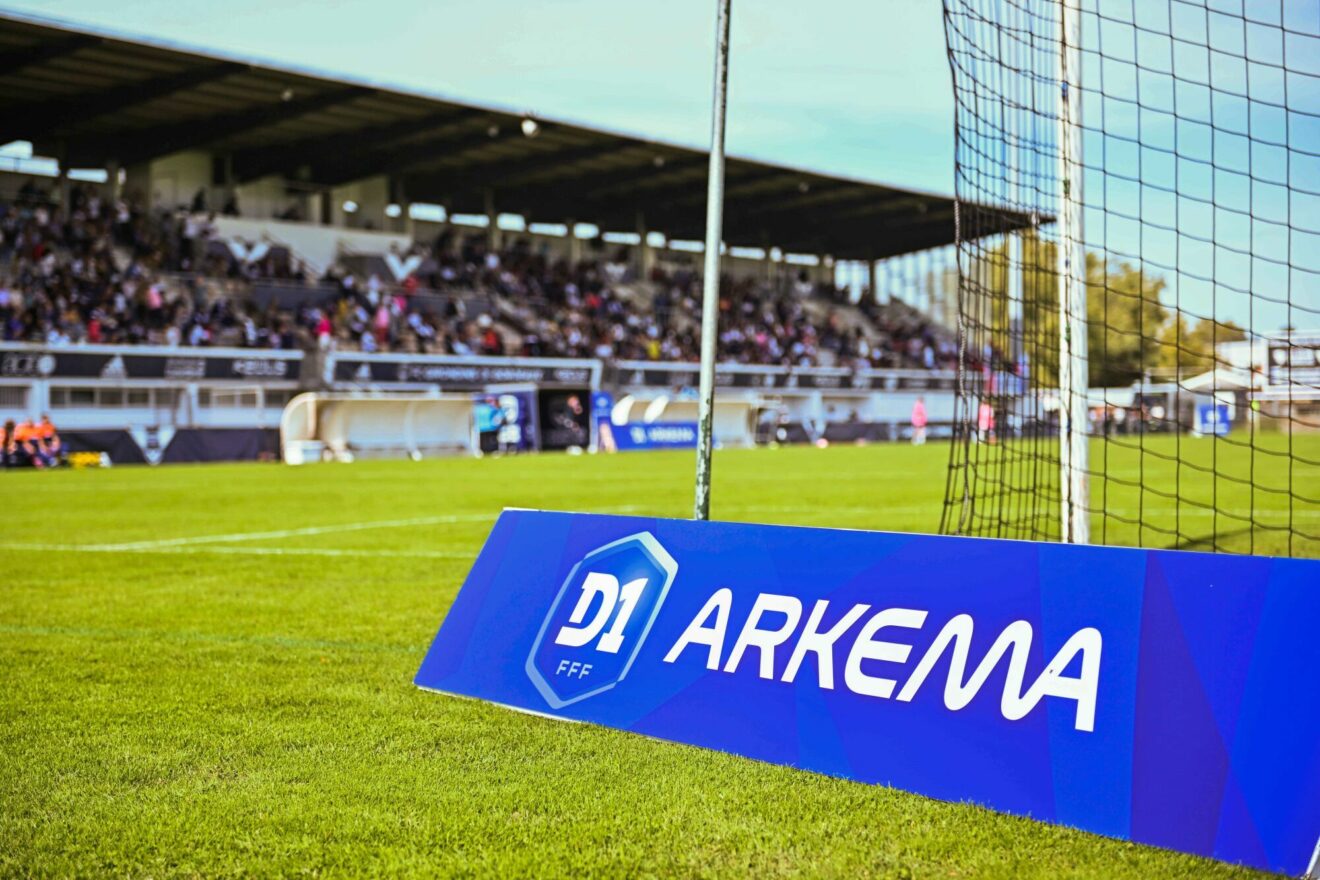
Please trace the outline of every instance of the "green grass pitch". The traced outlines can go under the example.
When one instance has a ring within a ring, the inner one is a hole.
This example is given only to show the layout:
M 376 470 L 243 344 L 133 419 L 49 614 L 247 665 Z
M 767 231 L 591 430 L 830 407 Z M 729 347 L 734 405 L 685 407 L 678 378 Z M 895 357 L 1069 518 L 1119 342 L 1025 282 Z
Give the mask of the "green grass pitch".
M 0 474 L 7 515 L 0 548 L 0 876 L 255 876 L 285 875 L 554 876 L 1197 877 L 1248 876 L 1241 869 L 957 805 L 584 725 L 573 725 L 416 690 L 410 680 L 498 510 L 510 506 L 685 516 L 690 506 L 691 453 L 311 465 L 228 465 Z M 948 448 L 934 445 L 732 450 L 716 456 L 714 513 L 723 519 L 929 531 L 937 527 Z

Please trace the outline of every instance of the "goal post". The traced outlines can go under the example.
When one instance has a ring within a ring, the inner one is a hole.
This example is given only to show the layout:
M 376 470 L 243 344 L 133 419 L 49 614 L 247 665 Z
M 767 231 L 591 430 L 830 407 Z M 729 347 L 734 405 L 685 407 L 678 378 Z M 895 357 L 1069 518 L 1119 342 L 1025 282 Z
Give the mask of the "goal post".
M 1059 484 L 1061 489 L 1060 538 L 1069 543 L 1090 543 L 1089 484 L 1087 306 L 1082 206 L 1084 196 L 1081 112 L 1081 16 L 1075 0 L 1059 0 L 1059 23 L 1058 128 L 1059 200 L 1057 220 L 1059 231 L 1058 253 L 1060 352 L 1059 357 L 1060 435 Z
M 1236 4 L 1180 0 L 944 0 L 945 34 L 954 90 L 956 219 L 960 353 L 958 424 L 951 449 L 942 530 L 956 534 L 1289 555 L 1320 555 L 1320 392 L 1310 340 L 1320 327 L 1320 68 L 1320 21 L 1310 0 Z

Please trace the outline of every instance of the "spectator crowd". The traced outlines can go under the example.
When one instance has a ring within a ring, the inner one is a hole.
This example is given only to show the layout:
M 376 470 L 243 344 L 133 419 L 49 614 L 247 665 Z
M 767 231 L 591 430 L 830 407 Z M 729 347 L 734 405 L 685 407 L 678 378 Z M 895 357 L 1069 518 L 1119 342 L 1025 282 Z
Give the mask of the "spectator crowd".
M 6 469 L 25 467 L 44 469 L 52 468 L 63 462 L 65 453 L 62 441 L 48 415 L 43 415 L 38 423 L 26 418 L 22 423 L 7 419 L 0 429 L 0 466 Z
M 321 347 L 466 355 L 514 355 L 682 361 L 697 360 L 701 278 L 692 270 L 655 271 L 644 286 L 625 282 L 626 260 L 590 259 L 570 264 L 521 237 L 499 251 L 487 249 L 485 234 L 458 236 L 451 229 L 432 242 L 392 256 L 417 268 L 398 281 L 392 272 L 363 272 L 336 263 L 317 279 L 283 247 L 220 241 L 204 200 L 185 210 L 148 209 L 130 196 L 109 202 L 94 188 L 74 187 L 67 211 L 31 183 L 11 201 L 0 204 L 0 338 L 59 346 L 82 343 L 151 344 L 169 346 L 219 345 L 277 349 Z M 748 364 L 937 368 L 957 364 L 952 336 L 903 303 L 850 305 L 841 290 L 810 284 L 802 274 L 784 290 L 750 278 L 720 279 L 720 359 Z M 282 281 L 308 293 L 268 302 L 257 307 L 253 285 Z

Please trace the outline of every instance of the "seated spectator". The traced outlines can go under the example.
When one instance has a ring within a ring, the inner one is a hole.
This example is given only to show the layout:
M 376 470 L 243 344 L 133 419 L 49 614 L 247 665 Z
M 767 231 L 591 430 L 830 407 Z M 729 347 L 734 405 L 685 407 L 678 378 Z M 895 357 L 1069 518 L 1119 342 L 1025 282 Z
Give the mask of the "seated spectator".
M 29 418 L 18 424 L 14 430 L 14 439 L 17 445 L 21 465 L 30 465 L 39 469 L 43 469 L 53 465 L 54 461 L 41 436 L 40 428 Z
M 10 419 L 4 422 L 3 427 L 0 431 L 0 466 L 7 469 L 20 467 L 20 456 L 17 435 L 16 424 L 14 420 Z
M 58 463 L 62 462 L 66 454 L 60 437 L 48 414 L 43 413 L 40 422 L 36 427 L 39 436 L 53 462 Z

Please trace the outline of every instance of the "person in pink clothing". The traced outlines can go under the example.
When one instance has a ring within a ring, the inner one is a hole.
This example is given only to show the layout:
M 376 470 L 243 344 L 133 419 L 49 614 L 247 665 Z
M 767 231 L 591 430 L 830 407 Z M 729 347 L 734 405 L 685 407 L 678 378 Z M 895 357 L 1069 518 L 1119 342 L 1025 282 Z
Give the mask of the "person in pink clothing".
M 328 349 L 331 345 L 334 331 L 333 324 L 328 313 L 322 312 L 316 324 L 316 334 L 319 346 L 323 350 Z
M 913 445 L 924 445 L 926 440 L 927 424 L 927 413 L 923 397 L 918 397 L 913 406 L 911 414 L 911 420 L 912 430 L 911 441 Z
M 994 413 L 993 408 L 988 401 L 982 401 L 978 410 L 978 440 L 981 442 L 994 443 L 995 439 Z

